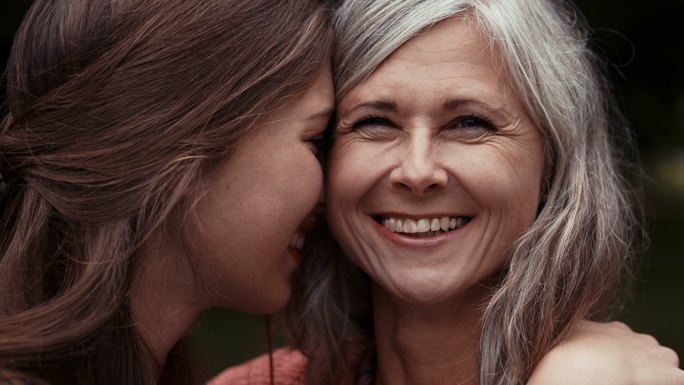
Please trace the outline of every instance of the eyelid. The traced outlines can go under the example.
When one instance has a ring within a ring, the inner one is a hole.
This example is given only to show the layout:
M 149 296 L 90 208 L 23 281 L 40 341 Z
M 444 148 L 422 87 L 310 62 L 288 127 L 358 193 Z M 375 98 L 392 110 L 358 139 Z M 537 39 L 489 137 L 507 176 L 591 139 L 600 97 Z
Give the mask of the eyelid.
M 322 153 L 326 150 L 327 145 L 325 136 L 322 134 L 306 139 L 306 141 L 312 148 L 313 153 L 318 157 L 320 157 Z
M 386 117 L 380 115 L 370 114 L 357 119 L 352 123 L 351 127 L 354 129 L 358 128 L 364 125 L 382 126 L 398 127 L 398 125 L 392 120 Z M 387 124 L 379 124 L 378 120 L 383 122 Z
M 466 114 L 460 115 L 456 118 L 452 120 L 443 127 L 447 129 L 454 126 L 458 126 L 461 128 L 470 128 L 481 127 L 487 129 L 491 131 L 498 131 L 499 127 L 490 119 L 486 116 L 481 114 L 475 113 Z M 479 121 L 477 126 L 465 127 L 460 127 L 465 119 L 473 119 Z
M 323 135 L 326 129 L 328 124 L 326 122 L 326 125 L 322 126 L 319 124 L 312 124 L 307 127 L 303 132 L 303 136 L 306 138 L 314 137 L 319 135 Z

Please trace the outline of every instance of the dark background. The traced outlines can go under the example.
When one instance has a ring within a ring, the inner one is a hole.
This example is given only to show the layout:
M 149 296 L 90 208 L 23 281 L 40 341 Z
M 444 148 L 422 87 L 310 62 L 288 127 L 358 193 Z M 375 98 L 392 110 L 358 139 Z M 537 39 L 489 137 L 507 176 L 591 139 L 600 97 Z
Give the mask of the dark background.
M 650 226 L 651 246 L 642 266 L 630 300 L 620 318 L 637 331 L 652 334 L 663 344 L 676 350 L 684 362 L 684 248 L 684 240 L 684 31 L 684 0 L 653 0 L 639 3 L 623 0 L 582 0 L 575 2 L 593 27 L 592 45 L 612 63 L 609 74 L 622 107 L 636 131 L 643 165 L 648 177 L 646 189 L 651 219 Z M 227 310 L 213 310 L 203 315 L 190 334 L 190 340 L 202 347 L 197 354 L 207 366 L 207 372 L 212 373 L 264 351 L 266 345 L 263 317 L 246 315 Z M 31 1 L 27 0 L 1 0 L 0 5 L 0 65 L 4 68 L 13 35 Z

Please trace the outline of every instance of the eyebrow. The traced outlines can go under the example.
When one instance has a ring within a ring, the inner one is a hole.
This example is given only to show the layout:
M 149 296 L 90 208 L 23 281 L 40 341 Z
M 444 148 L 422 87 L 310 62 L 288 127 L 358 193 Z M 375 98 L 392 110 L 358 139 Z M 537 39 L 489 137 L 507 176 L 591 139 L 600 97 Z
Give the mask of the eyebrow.
M 368 108 L 392 112 L 397 112 L 398 108 L 396 104 L 392 101 L 384 100 L 376 100 L 372 101 L 366 102 L 356 105 L 347 112 L 351 112 L 359 109 Z
M 490 111 L 501 115 L 506 116 L 510 115 L 508 111 L 504 108 L 500 106 L 496 106 L 480 100 L 469 98 L 450 98 L 445 101 L 442 106 L 444 111 L 453 111 L 464 105 L 468 105 L 469 104 L 478 106 L 483 107 Z
M 480 100 L 466 97 L 462 98 L 448 98 L 442 105 L 442 110 L 448 112 L 456 110 L 465 105 L 469 104 L 483 107 L 492 112 L 504 116 L 509 116 L 510 114 L 506 109 L 500 106 L 496 106 Z M 368 108 L 397 113 L 398 111 L 398 106 L 394 101 L 383 99 L 379 99 L 361 103 L 350 109 L 347 113 L 352 112 L 356 110 Z
M 320 111 L 311 115 L 307 120 L 309 120 L 330 119 L 332 117 L 334 109 L 333 107 L 329 107 L 322 110 Z

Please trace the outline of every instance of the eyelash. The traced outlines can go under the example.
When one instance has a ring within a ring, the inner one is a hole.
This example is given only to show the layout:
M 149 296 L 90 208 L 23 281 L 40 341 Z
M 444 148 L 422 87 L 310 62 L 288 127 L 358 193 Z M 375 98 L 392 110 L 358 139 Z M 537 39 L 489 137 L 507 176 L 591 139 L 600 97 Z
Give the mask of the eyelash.
M 463 128 L 472 128 L 481 127 L 486 129 L 489 131 L 496 131 L 497 127 L 487 118 L 483 116 L 475 114 L 469 114 L 464 116 L 460 116 L 447 125 L 448 128 L 461 124 L 468 120 L 475 120 L 474 124 Z M 386 118 L 379 116 L 371 115 L 360 119 L 352 125 L 352 129 L 357 129 L 364 126 L 382 126 L 397 127 L 397 124 Z
M 312 146 L 313 151 L 316 155 L 320 155 L 325 149 L 326 145 L 326 140 L 323 134 L 314 137 L 307 140 Z
M 468 127 L 481 127 L 485 128 L 490 131 L 496 131 L 497 127 L 486 117 L 474 114 L 470 114 L 465 116 L 460 117 L 453 121 L 454 122 L 462 124 L 465 120 L 475 120 L 476 124 Z
M 389 119 L 379 116 L 370 115 L 372 116 L 367 116 L 360 119 L 352 125 L 353 130 L 364 126 L 370 126 L 368 125 L 377 126 L 385 126 L 396 127 L 397 125 Z

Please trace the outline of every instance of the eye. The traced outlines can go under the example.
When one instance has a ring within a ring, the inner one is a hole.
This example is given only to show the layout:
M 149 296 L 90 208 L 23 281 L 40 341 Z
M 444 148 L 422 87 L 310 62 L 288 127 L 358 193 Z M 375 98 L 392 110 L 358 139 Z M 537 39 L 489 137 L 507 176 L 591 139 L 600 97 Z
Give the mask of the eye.
M 456 140 L 475 141 L 481 139 L 483 139 L 498 131 L 498 128 L 487 118 L 473 114 L 469 114 L 459 116 L 442 128 L 441 133 L 447 137 Z
M 382 116 L 372 115 L 357 119 L 348 123 L 343 121 L 339 124 L 337 132 L 338 135 L 345 132 L 350 133 L 354 133 L 363 139 L 378 141 L 393 140 L 396 136 L 399 125 L 390 119 Z
M 319 134 L 306 140 L 310 146 L 312 150 L 312 152 L 318 156 L 324 152 L 326 146 L 326 142 L 325 137 L 323 133 Z
M 475 115 L 476 114 L 469 114 L 471 115 L 462 116 L 458 118 L 453 122 L 456 127 L 461 128 L 482 128 L 491 131 L 496 131 L 496 126 L 492 123 L 487 118 Z
M 356 123 L 353 124 L 353 128 L 356 129 L 363 127 L 396 127 L 396 124 L 390 120 L 386 118 L 378 116 L 371 116 L 359 119 Z

